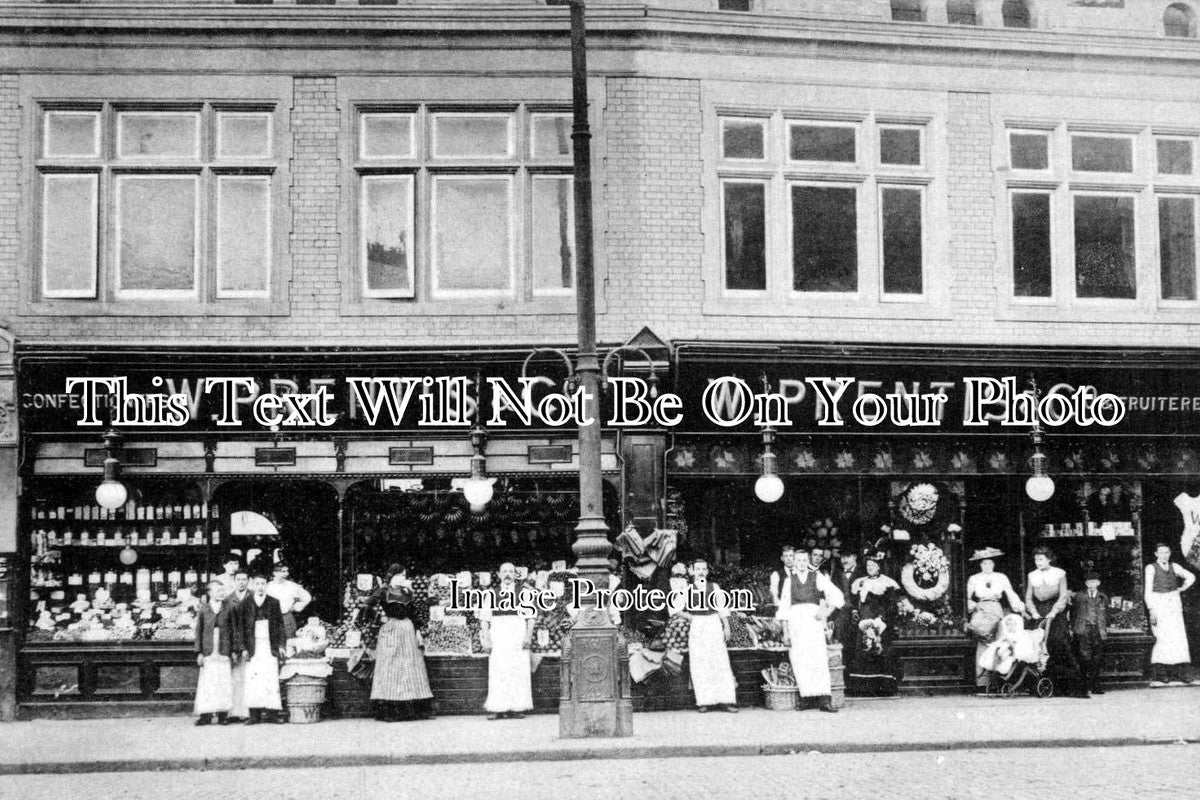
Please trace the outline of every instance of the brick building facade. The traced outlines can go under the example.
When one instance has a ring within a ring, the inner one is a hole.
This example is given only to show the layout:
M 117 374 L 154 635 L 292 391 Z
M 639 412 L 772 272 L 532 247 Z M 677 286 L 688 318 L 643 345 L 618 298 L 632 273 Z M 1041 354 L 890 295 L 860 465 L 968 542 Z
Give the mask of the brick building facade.
M 1183 364 L 1200 339 L 1195 254 L 1200 55 L 1195 46 L 1195 4 L 1094 0 L 912 0 L 652 0 L 639 4 L 594 0 L 588 14 L 599 336 L 610 347 L 647 327 L 666 342 L 797 346 L 814 342 L 857 346 L 1071 348 L 1072 352 L 1171 351 L 1162 363 Z M 0 40 L 0 338 L 0 404 L 13 397 L 0 421 L 0 481 L 19 491 L 33 455 L 14 424 L 23 376 L 4 371 L 15 352 L 277 348 L 466 351 L 570 343 L 576 330 L 570 286 L 543 284 L 545 202 L 565 214 L 546 192 L 570 174 L 563 152 L 540 153 L 539 126 L 569 113 L 570 85 L 566 10 L 538 2 L 420 3 L 32 3 L 1 0 Z M 172 217 L 168 230 L 190 238 L 188 286 L 163 290 L 155 273 L 119 276 L 120 262 L 180 257 L 151 232 L 137 240 L 131 230 L 164 211 L 154 201 L 174 193 L 195 203 L 195 218 Z M 406 204 L 401 268 L 377 286 L 365 272 L 370 186 L 391 210 Z M 815 209 L 854 230 L 853 240 L 822 241 L 816 255 L 849 264 L 849 288 L 817 275 L 805 290 L 797 267 L 804 224 L 795 208 Z M 155 113 L 195 120 L 195 154 L 135 156 L 123 131 Z M 504 120 L 502 154 L 442 158 L 434 131 L 471 115 Z M 474 224 L 506 252 L 507 278 L 454 272 L 455 237 Z M 219 242 L 263 245 L 271 264 L 249 289 L 228 284 Z M 16 636 L 0 621 L 0 716 L 13 714 Z M 0 502 L 0 553 L 23 565 L 24 511 Z M 760 231 L 762 250 L 730 289 L 733 224 Z M 236 157 L 235 124 L 239 114 L 265 123 L 263 150 Z M 270 223 L 249 231 L 219 209 L 235 192 Z M 467 196 L 504 207 L 485 219 L 438 217 Z M 1091 285 L 1081 275 L 1089 253 L 1114 247 L 1101 261 L 1120 272 Z M 396 151 L 372 143 L 374 126 L 409 132 Z M 1015 202 L 1031 241 L 1046 236 L 1044 253 L 1013 234 Z M 737 128 L 759 144 L 735 154 L 726 132 Z M 916 153 L 894 157 L 885 152 L 892 131 Z M 728 204 L 738 191 L 747 215 L 734 221 Z M 839 136 L 852 154 L 820 155 Z M 1071 157 L 1087 145 L 1103 169 Z M 76 151 L 80 123 L 96 144 Z M 120 191 L 143 206 L 120 206 Z M 136 277 L 151 289 L 121 288 Z

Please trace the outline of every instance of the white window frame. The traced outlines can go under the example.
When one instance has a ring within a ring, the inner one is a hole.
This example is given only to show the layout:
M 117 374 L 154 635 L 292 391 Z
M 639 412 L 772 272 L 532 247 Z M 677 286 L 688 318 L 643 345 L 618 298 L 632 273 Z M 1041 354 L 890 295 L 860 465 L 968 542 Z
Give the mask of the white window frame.
M 1062 292 L 1059 283 L 1060 262 L 1058 242 L 1059 221 L 1058 216 L 1058 191 L 1054 189 L 1018 186 L 1009 186 L 1006 191 L 1006 212 L 1003 218 L 1008 223 L 1005 234 L 1008 244 L 1007 292 L 1010 302 L 1016 305 L 1041 306 L 1057 306 L 1062 296 Z M 1015 294 L 1015 255 L 1013 223 L 1013 197 L 1018 194 L 1034 194 L 1047 196 L 1050 234 L 1050 294 L 1046 296 L 1019 296 Z
M 926 167 L 926 134 L 925 127 L 921 125 L 880 122 L 875 125 L 876 145 L 876 163 L 882 170 L 895 169 L 918 169 Z M 883 144 L 882 140 L 884 130 L 907 130 L 916 131 L 918 138 L 918 162 L 913 164 L 884 163 L 882 155 Z
M 747 177 L 726 176 L 718 178 L 718 201 L 720 212 L 720 241 L 719 245 L 720 259 L 720 282 L 723 295 L 730 297 L 760 298 L 769 294 L 772 281 L 773 238 L 771 229 L 772 225 L 771 176 Z M 726 202 L 725 187 L 730 184 L 745 184 L 758 185 L 763 188 L 764 202 L 764 288 L 760 290 L 744 289 L 730 289 L 727 282 L 726 223 Z
M 42 146 L 41 150 L 43 158 L 78 159 L 98 159 L 101 155 L 101 136 L 102 118 L 101 111 L 60 109 L 49 108 L 44 110 L 42 121 Z M 91 117 L 93 121 L 93 145 L 92 152 L 87 154 L 63 154 L 50 152 L 50 120 L 51 116 L 68 117 Z
M 430 275 L 430 294 L 433 299 L 515 297 L 516 287 L 515 264 L 518 208 L 516 202 L 515 175 L 503 173 L 458 174 L 436 173 L 431 175 L 429 183 Z M 437 223 L 438 219 L 438 184 L 444 181 L 505 181 L 508 202 L 507 285 L 501 289 L 448 289 L 440 286 L 438 267 L 439 260 Z
M 718 144 L 719 152 L 718 157 L 723 162 L 733 164 L 752 164 L 756 165 L 768 163 L 771 151 L 769 145 L 769 119 L 762 117 L 739 116 L 721 115 L 719 119 Z M 744 158 L 727 156 L 724 151 L 725 130 L 728 123 L 748 123 L 757 124 L 762 132 L 762 144 L 763 156 L 759 158 Z
M 215 293 L 217 298 L 255 298 L 260 299 L 269 297 L 273 274 L 272 252 L 273 232 L 272 219 L 274 212 L 272 197 L 272 175 L 217 174 L 215 178 L 215 194 L 216 208 L 212 226 L 214 242 L 214 259 L 216 280 Z M 221 219 L 222 183 L 233 180 L 250 181 L 266 184 L 266 199 L 263 250 L 262 256 L 264 290 L 231 290 L 223 289 L 223 270 L 222 266 L 220 229 Z
M 559 173 L 535 173 L 530 176 L 529 201 L 528 205 L 530 221 L 525 230 L 532 232 L 533 225 L 533 202 L 536 195 L 534 187 L 538 181 L 549 181 L 566 180 L 569 188 L 568 224 L 572 254 L 571 275 L 572 279 L 570 288 L 538 289 L 534 274 L 534 246 L 532 233 L 529 237 L 528 259 L 530 287 L 533 297 L 560 297 L 573 296 L 577 287 L 578 280 L 578 255 L 574 236 L 575 226 L 574 189 L 574 175 Z
M 358 115 L 358 159 L 365 161 L 384 161 L 388 160 L 407 161 L 416 160 L 418 156 L 416 131 L 418 123 L 416 114 L 412 112 L 361 110 Z M 369 155 L 367 149 L 367 125 L 365 121 L 369 118 L 400 118 L 407 119 L 409 123 L 408 155 Z
M 257 111 L 236 111 L 220 109 L 215 112 L 214 129 L 215 143 L 214 162 L 270 160 L 274 155 L 274 116 L 271 112 Z M 237 155 L 227 155 L 222 152 L 224 141 L 222 121 L 229 118 L 251 118 L 254 117 L 264 118 L 266 122 L 266 139 L 267 149 L 265 154 Z
M 1067 129 L 1067 159 L 1065 165 L 1066 170 L 1084 180 L 1093 179 L 1097 176 L 1122 177 L 1128 180 L 1141 172 L 1142 166 L 1138 151 L 1138 135 L 1130 133 L 1111 133 L 1086 130 L 1077 130 Z M 1074 167 L 1074 142 L 1077 137 L 1082 138 L 1125 140 L 1129 144 L 1131 169 L 1127 171 L 1093 170 L 1079 170 Z
M 568 112 L 530 111 L 529 115 L 528 158 L 531 163 L 544 164 L 555 164 L 565 162 L 569 162 L 573 159 L 574 147 L 574 142 L 571 136 L 573 125 L 572 115 Z M 571 152 L 567 154 L 550 156 L 537 154 L 537 120 L 542 119 L 554 119 L 561 118 L 567 120 L 569 132 L 567 136 Z
M 466 162 L 474 161 L 487 162 L 505 162 L 514 160 L 516 152 L 515 141 L 515 111 L 496 112 L 490 111 L 451 111 L 439 110 L 429 112 L 430 126 L 430 160 L 441 162 L 455 161 Z M 506 129 L 506 151 L 502 154 L 485 155 L 475 154 L 441 154 L 438 149 L 438 122 L 443 119 L 466 118 L 490 118 L 504 119 Z
M 786 167 L 810 169 L 844 170 L 858 174 L 864 162 L 863 151 L 863 127 L 865 123 L 861 121 L 824 120 L 792 117 L 784 117 L 783 163 Z M 851 129 L 854 134 L 855 157 L 854 161 L 809 160 L 791 159 L 791 144 L 794 126 L 828 128 Z
M 114 199 L 113 223 L 114 235 L 112 244 L 114 271 L 114 292 L 118 300 L 132 299 L 199 300 L 199 274 L 203 235 L 201 228 L 200 207 L 202 202 L 203 186 L 202 175 L 191 172 L 171 173 L 123 173 L 115 175 L 112 180 Z M 122 187 L 126 180 L 178 180 L 182 178 L 190 178 L 194 188 L 193 228 L 194 236 L 192 267 L 192 285 L 190 290 L 176 289 L 157 290 L 153 289 L 125 289 L 122 285 L 123 266 L 121 262 L 122 224 L 121 203 Z
M 1167 188 L 1153 193 L 1153 208 L 1155 223 L 1153 245 L 1155 273 L 1154 277 L 1155 299 L 1158 305 L 1167 308 L 1195 308 L 1200 306 L 1200 195 L 1193 193 L 1183 193 Z M 1193 300 L 1173 300 L 1164 297 L 1162 276 L 1161 229 L 1159 222 L 1159 199 L 1184 199 L 1192 201 L 1193 233 L 1194 239 L 1193 290 L 1196 296 Z
M 928 193 L 924 185 L 911 183 L 877 180 L 876 185 L 876 242 L 878 267 L 877 272 L 877 291 L 880 302 L 893 303 L 925 301 L 929 293 L 929 226 Z M 885 291 L 884 217 L 883 193 L 887 190 L 909 190 L 918 192 L 920 199 L 921 227 L 921 293 L 890 293 Z
M 786 258 L 786 279 L 787 292 L 791 297 L 811 301 L 823 301 L 850 300 L 861 303 L 866 297 L 864 275 L 864 253 L 871 252 L 869 234 L 865 229 L 864 222 L 870 218 L 869 209 L 865 208 L 863 186 L 861 182 L 852 181 L 821 180 L 810 178 L 789 178 L 784 181 L 785 198 Z M 795 241 L 793 198 L 792 187 L 803 186 L 823 188 L 849 188 L 855 191 L 856 231 L 856 254 L 855 277 L 856 289 L 851 292 L 823 291 L 807 291 L 795 289 L 794 245 Z
M 414 259 L 415 255 L 416 199 L 416 184 L 415 175 L 408 173 L 359 175 L 358 247 L 359 252 L 358 265 L 360 289 L 364 298 L 413 298 L 416 292 Z M 406 266 L 409 289 L 372 289 L 369 284 L 366 222 L 367 194 L 368 183 L 375 180 L 390 181 L 403 181 L 408 186 L 409 210 L 406 221 L 409 237 L 409 244 L 406 255 Z
M 202 111 L 184 111 L 148 109 L 144 110 L 123 108 L 116 111 L 116 134 L 114 144 L 114 157 L 116 162 L 160 163 L 176 162 L 183 160 L 200 161 L 204 136 Z M 185 117 L 194 120 L 196 134 L 194 150 L 190 155 L 162 155 L 154 154 L 150 155 L 130 154 L 123 152 L 124 128 L 126 120 L 132 117 Z
M 1196 138 L 1191 136 L 1154 134 L 1151 143 L 1153 163 L 1153 179 L 1157 182 L 1166 182 L 1175 181 L 1188 182 L 1195 181 L 1197 177 L 1197 157 Z M 1191 150 L 1191 172 L 1182 174 L 1160 172 L 1158 156 L 1158 141 L 1169 141 L 1184 142 L 1188 144 Z
M 1007 128 L 1005 142 L 1005 160 L 1011 170 L 1018 173 L 1034 175 L 1045 175 L 1050 173 L 1054 170 L 1055 162 L 1055 137 L 1052 130 L 1024 128 Z M 1012 155 L 1013 144 L 1012 140 L 1014 135 L 1027 136 L 1040 136 L 1046 140 L 1047 166 L 1043 169 L 1037 169 L 1025 167 L 1018 167 L 1014 165 Z
M 1142 223 L 1139 218 L 1142 211 L 1138 192 L 1121 190 L 1115 186 L 1113 189 L 1079 190 L 1068 191 L 1070 222 L 1066 244 L 1068 248 L 1069 258 L 1069 276 L 1072 302 L 1089 307 L 1131 308 L 1143 301 L 1141 282 L 1143 263 L 1142 252 Z M 1132 216 L 1134 228 L 1133 244 L 1134 266 L 1134 298 L 1082 297 L 1078 296 L 1078 276 L 1076 260 L 1076 235 L 1075 231 L 1076 201 L 1080 197 L 1106 197 L 1129 198 L 1133 201 Z
M 50 172 L 41 174 L 41 184 L 39 188 L 41 192 L 40 251 L 41 296 L 48 299 L 83 299 L 92 300 L 96 298 L 99 290 L 99 232 L 98 228 L 99 210 L 100 174 L 95 172 Z M 90 216 L 91 222 L 91 280 L 90 289 L 80 290 L 53 290 L 48 287 L 47 256 L 48 238 L 45 234 L 45 227 L 49 216 L 47 184 L 53 179 L 65 179 L 90 178 L 92 191 Z

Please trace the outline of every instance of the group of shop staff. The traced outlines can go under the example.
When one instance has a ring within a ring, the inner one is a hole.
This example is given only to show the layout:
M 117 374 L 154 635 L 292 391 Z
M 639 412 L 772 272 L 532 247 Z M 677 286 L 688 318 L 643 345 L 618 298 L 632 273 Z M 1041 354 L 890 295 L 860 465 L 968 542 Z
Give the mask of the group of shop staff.
M 195 643 L 199 672 L 194 709 L 199 727 L 215 721 L 221 725 L 242 721 L 247 725 L 267 721 L 287 723 L 282 708 L 279 675 L 280 664 L 285 655 L 286 641 L 296 632 L 296 617 L 311 601 L 311 594 L 289 578 L 288 566 L 276 563 L 271 580 L 261 573 L 251 577 L 236 558 L 226 559 L 223 573 L 211 579 L 196 614 Z
M 823 553 L 784 546 L 780 567 L 770 574 L 770 590 L 800 697 L 812 700 L 821 711 L 835 714 L 826 635 L 827 625 L 844 648 L 847 677 L 854 694 L 888 695 L 896 693 L 899 677 L 893 653 L 898 584 L 884 573 L 885 552 L 867 550 L 860 568 L 857 553 L 841 554 L 838 564 L 822 570 Z M 312 597 L 288 577 L 286 565 L 276 565 L 274 579 L 249 575 L 231 558 L 224 573 L 211 581 L 196 618 L 196 650 L 200 671 L 195 708 L 198 725 L 239 721 L 254 725 L 271 712 L 274 722 L 287 722 L 280 707 L 279 666 L 298 614 Z M 1028 575 L 1024 601 L 995 565 L 1003 553 L 993 547 L 976 551 L 971 559 L 980 569 L 967 581 L 968 629 L 978 640 L 977 679 L 986 686 L 988 649 L 1002 633 L 1006 611 L 1024 616 L 1027 627 L 1045 626 L 1050 665 L 1074 697 L 1103 693 L 1099 678 L 1107 633 L 1108 598 L 1095 571 L 1085 574 L 1085 588 L 1071 593 L 1065 571 L 1052 565 L 1053 555 L 1045 546 L 1034 550 L 1035 569 Z M 368 605 L 380 616 L 371 694 L 377 720 L 390 721 L 432 718 L 432 697 L 420 639 L 412 619 L 414 598 L 405 568 L 395 563 Z M 501 564 L 493 592 L 518 600 L 481 611 L 481 642 L 488 655 L 488 693 L 484 707 L 489 719 L 519 718 L 532 709 L 531 651 L 534 622 L 517 611 L 524 590 L 513 563 Z M 688 648 L 691 681 L 698 710 L 737 712 L 736 683 L 726 646 L 731 636 L 728 605 L 711 600 L 721 589 L 710 577 L 706 560 L 692 561 L 690 583 L 700 591 L 674 594 L 670 613 L 689 619 Z M 1200 684 L 1191 671 L 1180 594 L 1194 585 L 1195 575 L 1172 561 L 1170 546 L 1158 544 L 1155 561 L 1145 567 L 1145 600 L 1155 638 L 1151 659 L 1151 686 Z

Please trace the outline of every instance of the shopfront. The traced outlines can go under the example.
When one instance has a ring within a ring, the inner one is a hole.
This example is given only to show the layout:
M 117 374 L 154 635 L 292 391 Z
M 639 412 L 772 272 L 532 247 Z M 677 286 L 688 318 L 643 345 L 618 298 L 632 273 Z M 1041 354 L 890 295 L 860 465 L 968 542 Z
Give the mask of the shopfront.
M 1170 542 L 1178 559 L 1183 520 L 1175 499 L 1200 491 L 1200 455 L 1193 438 L 1200 421 L 1200 381 L 1184 353 L 817 346 L 740 348 L 684 343 L 677 348 L 677 388 L 687 405 L 697 404 L 711 380 L 737 375 L 757 389 L 764 377 L 773 390 L 791 396 L 792 427 L 780 427 L 773 449 L 786 491 L 776 503 L 756 499 L 755 480 L 762 472 L 763 436 L 750 422 L 726 430 L 692 414 L 690 430 L 678 429 L 666 457 L 668 497 L 688 530 L 686 552 L 716 556 L 728 583 L 766 586 L 784 543 L 823 551 L 835 566 L 840 553 L 882 549 L 888 555 L 885 569 L 901 586 L 896 651 L 903 668 L 902 691 L 960 691 L 974 684 L 974 643 L 962 630 L 967 615 L 966 580 L 976 567 L 970 555 L 989 546 L 1004 551 L 996 566 L 1022 595 L 1035 546 L 1050 546 L 1073 591 L 1082 587 L 1083 573 L 1095 569 L 1110 600 L 1107 682 L 1142 682 L 1152 640 L 1142 598 L 1142 570 L 1158 541 Z M 964 378 L 1010 376 L 1023 389 L 1031 376 L 1042 392 L 1089 385 L 1127 400 L 1127 417 L 1115 427 L 1069 425 L 1048 429 L 1043 449 L 1055 490 L 1050 500 L 1035 503 L 1025 490 L 1034 450 L 1028 426 L 964 426 Z M 915 429 L 884 423 L 867 429 L 847 412 L 858 393 L 940 393 L 947 397 L 939 424 Z M 817 426 L 812 388 L 804 379 L 822 376 L 852 377 L 843 402 L 844 426 Z M 943 557 L 946 569 L 921 575 L 925 560 Z
M 231 554 L 253 572 L 267 572 L 281 559 L 314 599 L 304 613 L 325 621 L 338 651 L 357 656 L 370 646 L 371 626 L 357 614 L 391 563 L 404 563 L 417 586 L 434 595 L 445 590 L 437 576 L 468 574 L 476 586 L 506 560 L 542 578 L 566 571 L 578 508 L 578 447 L 573 430 L 511 424 L 472 441 L 470 425 L 369 424 L 346 402 L 347 377 L 467 376 L 472 387 L 477 377 L 501 376 L 515 383 L 528 352 L 413 353 L 177 352 L 66 351 L 45 349 L 19 354 L 18 391 L 24 460 L 21 524 L 11 614 L 19 634 L 18 697 L 24 715 L 169 712 L 189 707 L 197 675 L 193 647 L 191 602 Z M 101 508 L 94 493 L 103 476 L 106 424 L 89 430 L 75 424 L 81 413 L 78 396 L 65 390 L 67 377 L 127 376 L 129 393 L 181 392 L 193 398 L 188 423 L 177 428 L 119 426 L 119 478 L 129 497 L 116 509 Z M 218 426 L 219 408 L 201 382 L 216 376 L 245 376 L 280 393 L 328 385 L 336 420 L 326 428 L 264 430 L 245 412 L 242 426 Z M 431 679 L 442 712 L 478 712 L 486 690 L 486 664 L 474 619 L 439 619 L 425 620 Z M 614 533 L 621 525 L 620 462 L 616 437 L 607 433 L 603 443 L 606 510 Z M 550 660 L 539 669 L 539 706 L 556 706 L 558 630 L 545 631 L 536 648 Z M 479 451 L 485 455 L 486 477 L 495 479 L 493 497 L 483 510 L 471 510 L 460 487 Z M 342 672 L 335 674 L 334 694 L 343 690 L 347 708 L 360 700 Z

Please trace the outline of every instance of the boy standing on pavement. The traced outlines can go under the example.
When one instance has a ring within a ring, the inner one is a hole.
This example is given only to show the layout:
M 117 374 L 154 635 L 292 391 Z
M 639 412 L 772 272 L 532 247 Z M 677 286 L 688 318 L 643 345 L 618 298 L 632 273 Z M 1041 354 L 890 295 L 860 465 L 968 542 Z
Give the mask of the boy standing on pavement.
M 1086 684 L 1091 693 L 1100 695 L 1106 693 L 1100 684 L 1100 675 L 1104 654 L 1104 648 L 1107 637 L 1107 610 L 1109 599 L 1099 588 L 1101 580 L 1097 572 L 1089 571 L 1085 576 L 1085 588 L 1075 593 L 1072 606 L 1072 625 L 1082 673 Z

